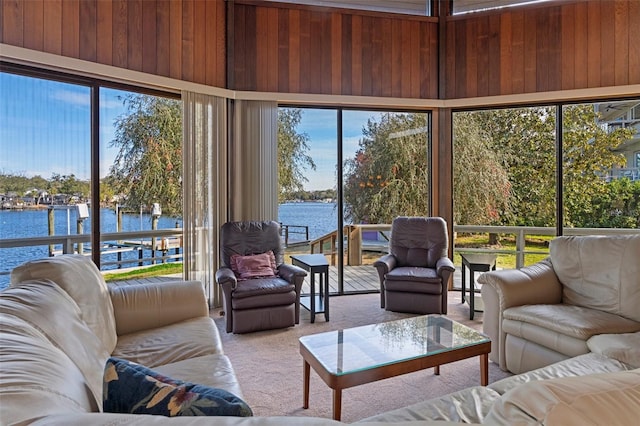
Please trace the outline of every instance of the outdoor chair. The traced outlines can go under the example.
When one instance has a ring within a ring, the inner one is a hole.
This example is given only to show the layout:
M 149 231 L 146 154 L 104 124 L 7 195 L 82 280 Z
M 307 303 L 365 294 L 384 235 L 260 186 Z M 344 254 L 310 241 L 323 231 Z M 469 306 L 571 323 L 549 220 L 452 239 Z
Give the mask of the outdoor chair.
M 221 227 L 220 242 L 221 267 L 216 273 L 216 281 L 222 288 L 227 332 L 242 333 L 263 330 L 289 327 L 299 323 L 300 303 L 300 292 L 306 272 L 302 268 L 284 263 L 284 249 L 280 234 L 280 224 L 274 221 L 261 222 L 228 222 Z
M 379 259 L 374 263 L 379 275 L 380 283 L 381 307 L 391 311 L 424 314 L 447 314 L 447 300 L 448 282 L 455 269 L 453 263 L 448 257 L 448 234 L 445 220 L 439 217 L 398 217 L 393 220 L 390 241 L 390 252 Z

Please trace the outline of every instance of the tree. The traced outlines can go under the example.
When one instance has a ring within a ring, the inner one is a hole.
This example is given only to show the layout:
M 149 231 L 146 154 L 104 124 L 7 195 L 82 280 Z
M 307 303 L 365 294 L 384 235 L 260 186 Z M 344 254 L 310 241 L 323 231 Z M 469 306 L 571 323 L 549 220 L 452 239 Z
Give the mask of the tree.
M 279 203 L 291 198 L 293 193 L 303 190 L 303 185 L 307 180 L 303 173 L 306 166 L 310 167 L 314 171 L 316 167 L 312 158 L 307 154 L 309 137 L 306 133 L 298 133 L 296 128 L 300 124 L 302 113 L 301 109 L 289 108 L 279 108 L 278 113 L 278 128 L 277 132 L 278 142 L 278 169 Z
M 504 167 L 504 161 L 499 151 L 494 150 L 491 144 L 491 137 L 483 126 L 481 117 L 474 113 L 460 112 L 453 115 L 454 177 L 454 223 L 459 224 L 479 225 L 496 224 L 500 223 L 503 217 L 511 214 L 509 202 L 512 192 L 508 174 Z
M 170 215 L 180 215 L 182 211 L 182 191 L 181 187 L 182 161 L 182 133 L 181 102 L 177 100 L 140 94 L 130 94 L 124 98 L 123 103 L 127 111 L 115 120 L 115 138 L 110 145 L 120 148 L 110 170 L 111 180 L 117 193 L 126 195 L 126 203 L 131 208 L 149 207 L 154 203 L 160 203 L 165 214 Z
M 396 215 L 427 215 L 428 183 L 427 150 L 427 115 L 423 113 L 386 113 L 381 115 L 379 123 L 369 119 L 363 131 L 363 137 L 359 142 L 359 148 L 354 157 L 345 161 L 345 178 L 344 182 L 345 216 L 354 223 L 390 223 Z

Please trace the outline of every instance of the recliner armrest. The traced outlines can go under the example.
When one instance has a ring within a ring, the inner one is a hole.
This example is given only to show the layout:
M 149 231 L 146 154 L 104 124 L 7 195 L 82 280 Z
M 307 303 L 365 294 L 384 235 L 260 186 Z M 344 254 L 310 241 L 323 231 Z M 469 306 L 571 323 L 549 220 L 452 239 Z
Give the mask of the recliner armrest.
M 222 267 L 216 271 L 215 278 L 216 282 L 224 287 L 229 286 L 231 290 L 236 288 L 237 282 L 237 278 L 231 268 L 226 267 Z
M 455 267 L 452 261 L 447 257 L 442 257 L 437 261 L 436 266 L 438 276 L 442 276 L 445 271 L 452 273 L 455 271 Z
M 200 281 L 174 281 L 168 282 L 121 286 L 109 285 L 109 294 L 113 305 L 117 334 L 122 335 L 138 331 L 151 329 L 202 316 L 208 316 L 209 312 L 203 285 Z
M 288 282 L 295 285 L 297 284 L 301 284 L 307 274 L 305 270 L 300 267 L 293 265 L 282 263 L 278 268 L 278 272 L 279 276 Z
M 384 277 L 384 275 L 396 267 L 397 263 L 396 257 L 391 254 L 386 254 L 381 257 L 376 261 L 375 260 L 374 265 L 378 270 L 380 275 L 381 281 Z
M 483 323 L 483 331 L 492 339 L 492 348 L 489 359 L 499 364 L 501 369 L 506 370 L 506 360 L 504 350 L 506 334 L 502 330 L 503 311 L 510 307 L 535 304 L 556 304 L 562 302 L 562 285 L 554 271 L 550 259 L 548 258 L 535 264 L 523 268 L 485 272 L 478 277 L 477 282 L 483 285 L 481 292 L 484 306 Z

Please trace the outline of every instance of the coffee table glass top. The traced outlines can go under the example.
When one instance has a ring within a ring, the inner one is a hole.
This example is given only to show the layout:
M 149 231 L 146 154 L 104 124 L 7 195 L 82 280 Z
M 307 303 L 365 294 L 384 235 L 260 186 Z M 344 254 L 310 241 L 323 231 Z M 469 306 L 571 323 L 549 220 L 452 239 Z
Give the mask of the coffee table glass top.
M 489 338 L 478 331 L 440 315 L 426 315 L 393 321 L 310 335 L 301 337 L 300 342 L 323 366 L 332 375 L 343 375 L 391 364 L 489 342 Z

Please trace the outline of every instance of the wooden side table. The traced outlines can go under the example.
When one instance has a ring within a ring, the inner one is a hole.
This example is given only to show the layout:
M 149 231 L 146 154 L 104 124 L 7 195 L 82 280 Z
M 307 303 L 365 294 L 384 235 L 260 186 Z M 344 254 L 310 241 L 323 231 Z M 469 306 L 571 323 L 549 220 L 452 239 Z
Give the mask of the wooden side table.
M 292 264 L 301 267 L 310 273 L 310 292 L 309 296 L 301 296 L 300 301 L 301 306 L 310 311 L 311 317 L 311 323 L 315 323 L 315 314 L 324 312 L 325 320 L 329 322 L 329 279 L 328 274 L 329 268 L 329 264 L 326 258 L 323 254 L 308 254 L 304 255 L 291 255 Z M 318 295 L 316 295 L 315 286 L 315 274 L 319 274 L 320 281 Z
M 496 263 L 497 255 L 493 254 L 473 254 L 467 253 L 465 254 L 461 254 L 462 262 L 461 273 L 462 271 L 462 295 L 461 299 L 463 304 L 465 302 L 466 292 L 466 276 L 465 271 L 467 267 L 469 270 L 469 293 L 470 319 L 473 321 L 475 309 L 475 280 L 474 278 L 475 272 L 485 272 L 496 269 Z

